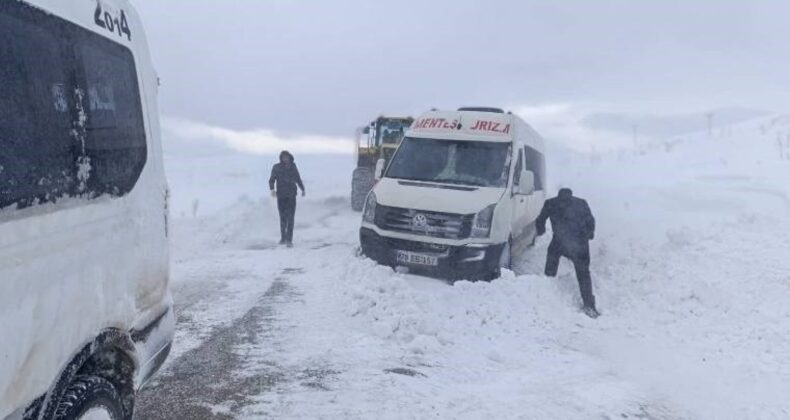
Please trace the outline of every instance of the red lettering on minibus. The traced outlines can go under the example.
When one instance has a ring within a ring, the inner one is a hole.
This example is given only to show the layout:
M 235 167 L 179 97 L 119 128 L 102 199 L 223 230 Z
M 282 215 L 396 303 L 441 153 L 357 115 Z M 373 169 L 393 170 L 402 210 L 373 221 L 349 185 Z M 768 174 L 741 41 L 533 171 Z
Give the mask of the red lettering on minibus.
M 478 120 L 469 130 L 476 131 L 484 131 L 497 133 L 502 134 L 509 134 L 511 130 L 511 125 L 499 122 L 489 121 L 484 121 Z

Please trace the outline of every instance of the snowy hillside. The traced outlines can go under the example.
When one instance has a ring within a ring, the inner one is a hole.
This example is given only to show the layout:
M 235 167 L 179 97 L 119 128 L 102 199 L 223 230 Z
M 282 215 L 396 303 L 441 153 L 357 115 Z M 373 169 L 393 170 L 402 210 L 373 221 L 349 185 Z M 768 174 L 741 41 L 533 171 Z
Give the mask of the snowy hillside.
M 593 246 L 598 293 L 603 308 L 608 308 L 606 319 L 597 324 L 609 331 L 589 337 L 600 353 L 621 371 L 688 411 L 691 418 L 785 418 L 790 410 L 783 396 L 790 387 L 787 352 L 789 343 L 784 332 L 790 324 L 790 312 L 786 304 L 790 295 L 790 221 L 790 156 L 790 117 L 769 117 L 717 131 L 712 138 L 706 133 L 691 134 L 674 141 L 646 146 L 639 155 L 563 161 L 561 167 L 574 169 L 567 172 L 553 171 L 556 183 L 573 186 L 593 204 L 600 220 L 600 233 Z
M 593 322 L 578 311 L 578 289 L 569 263 L 563 263 L 557 280 L 540 276 L 549 238 L 520 258 L 515 271 L 491 283 L 460 282 L 451 286 L 436 280 L 395 273 L 356 255 L 359 215 L 348 210 L 349 177 L 354 160 L 349 156 L 296 156 L 310 195 L 297 209 L 296 248 L 288 250 L 276 247 L 278 227 L 274 202 L 266 196 L 266 180 L 273 158 L 227 152 L 200 156 L 170 153 L 166 163 L 174 199 L 173 288 L 180 316 L 176 348 L 164 372 L 139 398 L 140 418 L 471 418 L 587 419 L 592 418 L 711 419 L 788 418 L 790 381 L 790 260 L 790 117 L 770 117 L 738 125 L 709 136 L 705 133 L 691 134 L 618 155 L 590 156 L 557 151 L 549 156 L 551 185 L 571 187 L 590 202 L 600 228 L 593 246 L 593 277 L 603 317 Z

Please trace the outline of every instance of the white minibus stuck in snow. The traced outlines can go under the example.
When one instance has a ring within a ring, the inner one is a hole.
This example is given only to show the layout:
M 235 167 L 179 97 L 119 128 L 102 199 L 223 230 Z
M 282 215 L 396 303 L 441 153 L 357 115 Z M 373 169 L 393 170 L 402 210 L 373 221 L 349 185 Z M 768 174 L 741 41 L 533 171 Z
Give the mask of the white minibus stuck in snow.
M 545 200 L 545 167 L 543 139 L 518 116 L 493 108 L 462 108 L 454 112 L 432 111 L 419 117 L 411 127 L 387 168 L 377 168 L 380 179 L 366 199 L 360 236 L 362 253 L 384 265 L 406 267 L 410 269 L 452 279 L 490 279 L 496 277 L 502 268 L 510 268 L 513 254 L 534 243 L 536 234 L 535 223 Z
M 127 0 L 4 0 L 0 2 L 0 419 L 132 419 L 136 391 L 157 371 L 169 353 L 174 331 L 174 318 L 168 284 L 167 194 L 160 140 L 157 101 L 157 78 L 138 16 Z

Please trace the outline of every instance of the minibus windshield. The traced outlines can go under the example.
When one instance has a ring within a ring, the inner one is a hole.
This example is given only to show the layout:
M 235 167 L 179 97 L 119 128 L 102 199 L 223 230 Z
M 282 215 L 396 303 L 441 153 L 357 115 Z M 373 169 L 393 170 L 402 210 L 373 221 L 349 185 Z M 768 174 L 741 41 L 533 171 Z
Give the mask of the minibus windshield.
M 407 180 L 443 183 L 484 187 L 506 187 L 509 171 L 511 143 L 506 143 L 428 139 L 407 137 L 402 143 L 389 167 L 386 177 Z

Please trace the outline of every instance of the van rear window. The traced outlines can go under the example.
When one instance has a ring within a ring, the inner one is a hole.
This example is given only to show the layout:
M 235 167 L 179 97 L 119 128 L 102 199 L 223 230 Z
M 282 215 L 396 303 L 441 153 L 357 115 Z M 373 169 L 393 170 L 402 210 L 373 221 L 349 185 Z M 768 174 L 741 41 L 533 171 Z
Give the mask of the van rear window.
M 146 161 L 146 138 L 134 59 L 127 48 L 96 34 L 19 2 L 1 2 L 0 7 L 0 145 L 0 209 L 14 208 L 20 209 L 46 203 L 55 203 L 65 198 L 81 198 L 87 200 L 106 195 L 120 197 L 131 191 L 138 179 Z

